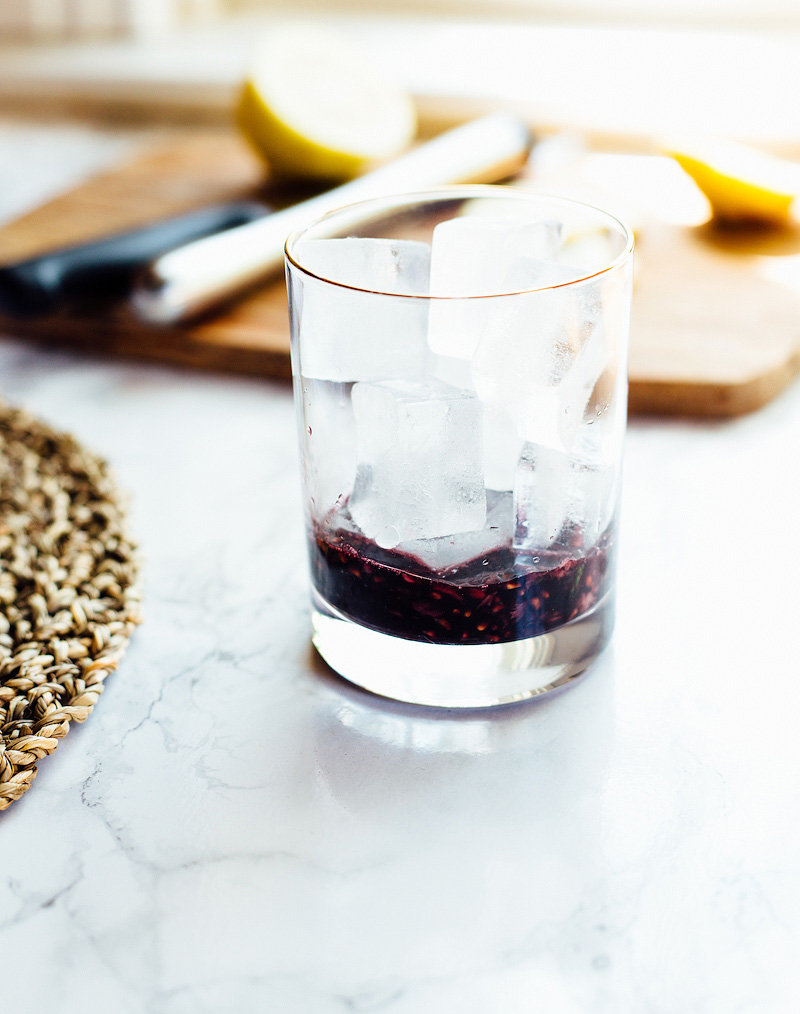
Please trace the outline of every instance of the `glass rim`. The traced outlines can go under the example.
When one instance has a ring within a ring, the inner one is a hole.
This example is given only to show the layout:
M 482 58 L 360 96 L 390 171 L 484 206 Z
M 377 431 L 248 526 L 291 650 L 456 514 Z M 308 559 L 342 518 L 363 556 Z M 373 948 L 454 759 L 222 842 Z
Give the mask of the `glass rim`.
M 395 298 L 450 301 L 455 300 L 499 299 L 530 294 L 535 292 L 569 288 L 613 272 L 631 257 L 634 247 L 634 235 L 632 229 L 614 215 L 589 203 L 555 195 L 529 191 L 519 186 L 491 184 L 472 184 L 468 185 L 450 184 L 419 191 L 402 192 L 375 197 L 335 207 L 289 234 L 284 245 L 285 261 L 305 275 L 337 288 Z M 447 198 L 468 199 L 472 197 L 515 200 L 536 201 L 572 208 L 585 209 L 615 225 L 625 241 L 623 249 L 610 263 L 598 270 L 564 282 L 501 293 L 488 293 L 465 296 L 448 296 L 389 292 L 352 285 L 331 279 L 310 270 L 293 254 L 293 249 L 303 236 L 320 224 L 349 212 L 384 207 L 388 209 L 404 205 L 431 203 Z

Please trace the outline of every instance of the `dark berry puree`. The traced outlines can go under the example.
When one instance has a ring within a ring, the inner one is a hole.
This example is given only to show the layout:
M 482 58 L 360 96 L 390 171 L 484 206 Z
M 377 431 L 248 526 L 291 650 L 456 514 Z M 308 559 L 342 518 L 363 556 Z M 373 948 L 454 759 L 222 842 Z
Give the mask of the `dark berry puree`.
M 446 579 L 414 557 L 398 551 L 383 549 L 360 533 L 345 530 L 313 532 L 309 541 L 312 581 L 319 595 L 339 612 L 358 623 L 384 633 L 412 640 L 434 643 L 471 645 L 506 642 L 533 637 L 558 627 L 588 612 L 601 600 L 611 586 L 613 563 L 613 525 L 593 548 L 579 558 L 561 556 L 550 570 L 525 564 L 525 556 L 507 548 L 496 549 L 448 571 Z

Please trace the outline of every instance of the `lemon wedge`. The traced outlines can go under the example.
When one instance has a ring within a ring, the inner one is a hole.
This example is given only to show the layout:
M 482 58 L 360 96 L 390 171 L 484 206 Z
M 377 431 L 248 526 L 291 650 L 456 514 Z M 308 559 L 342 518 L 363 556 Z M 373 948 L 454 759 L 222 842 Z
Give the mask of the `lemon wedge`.
M 341 182 L 354 177 L 372 162 L 384 160 L 402 151 L 413 139 L 416 129 L 416 114 L 412 99 L 385 77 L 343 36 L 330 30 L 304 25 L 274 26 L 258 48 L 250 72 L 240 94 L 237 119 L 243 133 L 276 175 Z
M 738 142 L 717 139 L 677 144 L 667 144 L 663 146 L 665 153 L 671 155 L 692 178 L 711 204 L 713 216 L 723 220 L 761 220 L 778 224 L 785 223 L 790 216 L 792 202 L 800 192 L 800 166 Z

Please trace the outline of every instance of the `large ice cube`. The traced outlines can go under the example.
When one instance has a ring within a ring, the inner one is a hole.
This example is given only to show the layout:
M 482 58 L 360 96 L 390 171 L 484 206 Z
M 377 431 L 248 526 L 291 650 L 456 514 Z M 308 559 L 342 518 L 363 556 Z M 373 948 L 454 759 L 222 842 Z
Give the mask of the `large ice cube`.
M 414 539 L 431 539 L 483 528 L 486 514 L 486 500 L 483 482 L 481 431 L 481 405 L 473 393 L 460 390 L 436 380 L 418 382 L 399 380 L 380 383 L 357 383 L 351 391 L 356 423 L 358 466 L 355 484 L 349 503 L 350 514 L 366 536 L 387 548 Z
M 356 469 L 356 444 L 355 425 L 350 396 L 351 385 L 337 382 L 314 380 L 300 377 L 302 394 L 304 431 L 302 436 L 306 449 L 304 460 L 306 487 L 313 516 L 320 520 L 333 508 L 341 506 L 346 502 L 354 484 Z
M 598 319 L 594 324 L 577 353 L 573 364 L 558 388 L 560 407 L 558 418 L 559 434 L 564 447 L 569 450 L 574 446 L 581 423 L 585 417 L 589 403 L 596 386 L 608 363 L 608 352 L 605 344 L 603 327 Z
M 542 260 L 528 256 L 520 256 L 512 263 L 505 274 L 501 290 L 510 293 L 518 293 L 550 286 L 557 286 L 574 281 L 581 277 L 581 272 L 572 266 L 548 260 Z
M 519 463 L 514 492 L 514 549 L 534 555 L 561 551 L 565 555 L 579 555 L 593 546 L 610 521 L 616 495 L 615 471 L 612 467 L 590 459 L 573 456 L 546 446 L 527 444 Z
M 617 497 L 617 473 L 615 468 L 604 463 L 573 458 L 571 465 L 572 476 L 570 486 L 570 496 L 568 510 L 568 518 L 574 538 L 583 550 L 587 550 L 594 546 L 611 520 Z
M 596 286 L 603 307 L 598 322 L 599 330 L 589 338 L 592 343 L 597 341 L 602 349 L 602 365 L 585 407 L 583 422 L 576 437 L 573 449 L 576 453 L 583 454 L 582 445 L 588 441 L 594 448 L 587 456 L 612 464 L 619 460 L 621 442 L 624 435 L 627 404 L 627 373 L 625 367 L 625 357 L 621 347 L 627 335 L 630 309 L 630 293 L 614 278 Z M 600 365 L 599 353 L 593 369 Z
M 454 387 L 464 390 L 474 391 L 474 385 L 472 379 L 470 363 L 468 359 L 464 359 L 432 354 L 428 361 L 428 371 L 431 376 Z
M 557 448 L 564 447 L 561 418 L 567 406 L 559 394 L 558 387 L 576 365 L 587 341 L 594 331 L 599 311 L 591 294 L 591 282 L 578 285 L 566 285 L 518 294 L 496 300 L 472 360 L 472 375 L 477 393 L 486 404 L 512 416 L 522 437 L 531 443 L 547 445 Z M 575 280 L 573 270 L 557 265 L 563 273 L 563 281 Z M 586 360 L 587 383 L 595 364 Z
M 526 443 L 519 462 L 514 490 L 515 526 L 513 544 L 515 549 L 535 554 L 545 552 L 557 546 L 568 515 L 569 495 L 571 472 L 569 457 L 563 452 L 544 445 Z
M 431 256 L 431 245 L 418 241 L 393 239 L 348 237 L 344 238 L 308 240 L 304 241 L 299 253 L 303 266 L 314 274 L 327 280 L 362 289 L 393 294 L 423 296 L 428 294 Z
M 432 234 L 430 273 L 430 291 L 432 295 L 450 297 L 484 296 L 501 293 L 510 269 L 524 259 L 539 263 L 556 261 L 560 243 L 560 225 L 557 221 L 528 220 L 507 216 L 469 216 L 451 219 L 436 226 Z
M 512 418 L 506 413 L 493 406 L 485 405 L 483 415 L 483 443 L 484 481 L 487 489 L 511 491 L 514 487 L 517 465 L 523 449 L 523 441 Z
M 561 226 L 555 221 L 521 221 L 507 217 L 466 216 L 441 223 L 433 230 L 431 250 L 430 294 L 439 297 L 469 297 L 493 295 L 550 283 L 539 280 L 541 264 L 556 261 Z M 442 299 L 432 301 L 429 323 L 429 343 L 432 350 L 441 355 L 467 359 L 472 357 L 483 329 L 491 313 L 491 300 Z
M 302 276 L 302 285 L 295 305 L 300 335 L 298 349 L 300 369 L 304 376 L 340 382 L 366 381 L 393 378 L 422 376 L 427 358 L 427 300 L 421 297 L 427 293 L 430 248 L 427 244 L 410 241 L 348 238 L 308 241 L 302 249 L 303 262 L 312 272 L 340 284 L 333 285 L 314 277 Z
M 415 557 L 428 567 L 442 574 L 499 549 L 511 547 L 514 517 L 512 493 L 488 491 L 485 526 L 478 530 L 432 539 L 421 539 L 402 543 L 398 549 Z

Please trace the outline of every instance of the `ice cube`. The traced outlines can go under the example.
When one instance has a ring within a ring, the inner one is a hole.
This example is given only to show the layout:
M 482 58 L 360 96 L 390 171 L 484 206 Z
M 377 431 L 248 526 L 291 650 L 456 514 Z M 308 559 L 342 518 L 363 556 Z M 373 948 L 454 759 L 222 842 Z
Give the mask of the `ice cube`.
M 581 277 L 581 272 L 574 267 L 549 260 L 542 260 L 528 256 L 523 256 L 516 259 L 509 267 L 504 277 L 501 290 L 510 293 L 520 293 L 530 290 L 562 285 L 576 280 Z
M 301 435 L 306 451 L 304 455 L 305 484 L 313 516 L 320 521 L 332 508 L 344 505 L 352 489 L 356 471 L 356 443 L 355 424 L 350 395 L 352 385 L 335 382 L 314 380 L 300 377 L 302 394 L 304 431 Z
M 556 262 L 560 238 L 560 225 L 557 221 L 527 220 L 503 216 L 466 216 L 445 221 L 435 227 L 432 237 L 430 271 L 430 291 L 432 295 L 448 297 L 485 296 L 504 292 L 503 286 L 510 269 L 524 260 L 535 262 Z
M 570 455 L 549 447 L 527 444 L 520 459 L 514 493 L 514 549 L 531 554 L 549 554 L 555 551 L 574 556 L 591 548 L 609 523 L 616 498 L 615 470 L 602 462 Z
M 571 474 L 569 488 L 569 501 L 567 509 L 567 521 L 570 526 L 572 542 L 584 551 L 593 547 L 609 523 L 616 503 L 617 486 L 616 482 L 617 474 L 614 468 L 601 462 L 573 458 L 571 462 Z
M 399 550 L 415 557 L 425 565 L 442 574 L 499 549 L 511 546 L 514 514 L 512 493 L 488 491 L 485 526 L 478 530 L 432 539 L 422 539 L 406 542 L 398 546 Z
M 523 449 L 523 441 L 512 418 L 506 413 L 492 406 L 485 405 L 483 415 L 483 443 L 484 481 L 487 489 L 511 491 L 514 487 L 517 465 Z
M 624 435 L 627 406 L 627 373 L 621 345 L 625 340 L 628 330 L 630 307 L 630 292 L 620 286 L 616 277 L 596 286 L 602 309 L 598 312 L 597 331 L 591 335 L 590 342 L 599 341 L 603 351 L 603 366 L 597 373 L 596 381 L 590 393 L 573 447 L 575 453 L 584 454 L 582 445 L 588 442 L 595 448 L 587 456 L 612 464 L 619 460 L 622 439 Z M 600 366 L 598 354 L 594 369 Z
M 585 417 L 589 403 L 596 386 L 608 363 L 608 352 L 606 348 L 603 329 L 599 321 L 596 321 L 576 356 L 572 366 L 558 388 L 560 407 L 558 418 L 559 434 L 564 447 L 569 450 L 574 446 L 580 426 Z
M 353 387 L 352 400 L 356 424 L 358 466 L 354 488 L 349 503 L 350 515 L 366 536 L 387 549 L 409 540 L 429 539 L 482 529 L 486 515 L 486 499 L 483 481 L 481 433 L 481 405 L 475 395 L 435 380 L 420 382 L 400 380 L 377 383 L 358 383 Z
M 431 248 L 427 243 L 409 240 L 349 237 L 333 239 L 306 240 L 300 249 L 299 256 L 303 266 L 314 274 L 327 280 L 361 289 L 392 294 L 426 296 L 429 291 Z
M 428 370 L 433 377 L 459 389 L 474 391 L 474 387 L 469 360 L 447 356 L 430 355 Z
M 507 413 L 513 418 L 520 434 L 529 442 L 559 448 L 564 447 L 560 421 L 565 405 L 558 392 L 558 387 L 575 365 L 588 338 L 592 334 L 599 311 L 589 291 L 592 287 L 589 282 L 579 285 L 563 285 L 501 298 L 493 302 L 493 310 L 472 360 L 472 376 L 477 394 L 488 406 Z M 563 272 L 563 281 L 574 280 L 576 274 L 570 269 L 557 266 Z
M 514 504 L 515 524 L 513 544 L 515 549 L 533 554 L 546 552 L 557 546 L 568 515 L 571 472 L 569 457 L 563 452 L 548 446 L 528 443 L 524 447 L 518 466 L 514 490 Z
M 493 295 L 537 286 L 536 276 L 537 264 L 556 261 L 561 226 L 555 221 L 522 221 L 506 217 L 468 216 L 449 220 L 436 226 L 432 238 L 430 274 L 430 295 L 438 297 L 469 297 Z M 491 313 L 491 300 L 442 299 L 432 301 L 429 325 L 429 343 L 432 350 L 441 355 L 467 359 L 472 357 L 483 329 Z
M 427 358 L 427 299 L 414 297 L 427 292 L 429 252 L 428 244 L 406 241 L 364 239 L 310 240 L 303 248 L 304 263 L 312 270 L 341 284 L 335 285 L 304 275 L 300 285 L 292 288 L 300 338 L 297 347 L 299 370 L 305 377 L 342 382 L 365 381 L 422 376 Z

